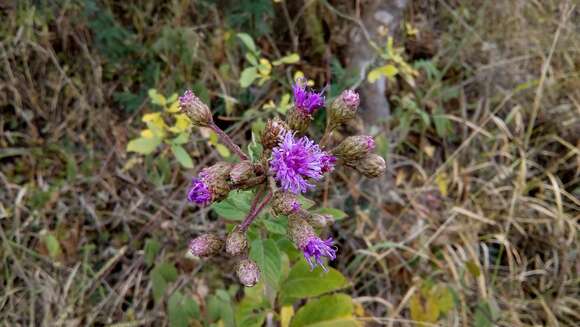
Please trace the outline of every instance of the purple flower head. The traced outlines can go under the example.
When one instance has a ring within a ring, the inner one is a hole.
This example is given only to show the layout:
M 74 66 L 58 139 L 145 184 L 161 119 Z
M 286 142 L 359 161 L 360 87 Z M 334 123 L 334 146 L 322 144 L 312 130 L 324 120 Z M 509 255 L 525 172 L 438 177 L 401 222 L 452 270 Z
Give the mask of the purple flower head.
M 328 257 L 330 261 L 334 260 L 336 257 L 337 248 L 333 244 L 333 238 L 328 238 L 327 240 L 323 240 L 315 236 L 311 236 L 308 240 L 306 245 L 302 249 L 304 256 L 306 260 L 309 264 L 312 271 L 319 264 L 325 272 L 329 270 L 324 266 L 322 261 L 322 257 Z
M 369 152 L 372 152 L 375 148 L 376 145 L 374 139 L 370 136 L 368 136 L 366 140 L 366 145 L 368 149 Z
M 348 89 L 344 91 L 341 96 L 342 96 L 344 102 L 348 107 L 353 109 L 353 111 L 357 109 L 360 103 L 360 99 L 358 93 L 353 90 Z
M 293 213 L 294 213 L 298 212 L 301 208 L 301 206 L 299 202 L 298 201 L 294 201 L 291 206 L 291 209 Z
M 323 95 L 324 91 L 317 93 L 306 90 L 305 83 L 298 81 L 293 87 L 294 103 L 296 110 L 307 116 L 311 116 L 315 110 L 325 105 L 325 98 Z
M 202 206 L 208 205 L 211 201 L 212 197 L 211 192 L 208 186 L 202 178 L 194 178 L 192 181 L 192 185 L 188 192 L 188 199 L 190 202 L 194 202 L 199 205 Z M 203 175 L 200 172 L 200 177 Z
M 179 97 L 179 103 L 181 107 L 184 107 L 189 105 L 193 105 L 198 99 L 195 95 L 191 90 L 186 90 L 183 95 Z
M 322 178 L 324 165 L 323 158 L 326 154 L 312 141 L 305 136 L 299 139 L 295 138 L 293 133 L 287 132 L 282 138 L 282 143 L 273 149 L 272 158 L 270 161 L 270 166 L 275 175 L 275 179 L 280 183 L 282 189 L 296 194 L 305 192 L 314 188 L 313 184 L 309 183 L 308 179 L 319 180 Z
M 325 173 L 330 172 L 335 169 L 334 168 L 337 158 L 334 156 L 325 152 L 321 160 L 322 162 L 322 172 Z

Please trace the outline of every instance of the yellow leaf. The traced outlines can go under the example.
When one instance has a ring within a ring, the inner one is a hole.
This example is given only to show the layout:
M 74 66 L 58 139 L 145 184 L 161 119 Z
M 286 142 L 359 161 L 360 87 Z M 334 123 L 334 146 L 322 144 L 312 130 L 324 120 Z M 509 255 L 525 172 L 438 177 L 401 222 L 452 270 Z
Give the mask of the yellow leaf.
M 399 71 L 394 65 L 389 64 L 374 69 L 368 73 L 367 79 L 369 83 L 373 83 L 377 80 L 382 76 L 386 76 L 387 78 L 391 80 L 397 75 Z
M 291 319 L 294 315 L 294 308 L 291 306 L 285 306 L 281 308 L 280 315 L 281 323 L 281 327 L 289 327 Z
M 435 182 L 437 185 L 441 194 L 446 197 L 448 196 L 448 183 L 449 183 L 447 174 L 445 173 L 441 173 L 437 175 L 435 179 Z
M 142 119 L 142 121 L 146 123 L 149 128 L 153 133 L 156 136 L 163 138 L 165 131 L 167 128 L 167 126 L 164 121 L 161 115 L 161 113 L 157 112 L 158 113 L 153 113 L 145 114 Z
M 436 322 L 439 316 L 439 309 L 436 297 L 429 293 L 429 294 L 424 295 L 423 292 L 416 292 L 411 298 L 409 304 L 411 318 L 416 321 L 428 323 L 432 323 Z
M 149 89 L 148 94 L 153 104 L 158 104 L 156 105 L 164 106 L 166 103 L 166 98 L 155 89 Z
M 222 144 L 219 144 L 219 143 L 215 145 L 215 147 L 217 151 L 222 157 L 226 158 L 230 157 L 231 154 L 228 148 Z
M 262 108 L 266 110 L 273 109 L 277 108 L 276 107 L 276 106 L 273 100 L 269 100 L 268 102 L 264 104 Z
M 174 101 L 167 109 L 168 112 L 171 113 L 176 113 L 180 111 L 179 102 L 180 101 Z
M 272 63 L 275 67 L 276 66 L 283 64 L 292 64 L 296 63 L 300 61 L 300 56 L 296 53 L 292 53 L 277 60 Z
M 140 136 L 144 138 L 153 138 L 154 136 L 153 132 L 151 130 L 147 129 L 140 131 Z
M 411 23 L 405 23 L 405 29 L 408 36 L 414 36 L 418 34 L 418 29 L 414 27 Z
M 271 72 L 272 66 L 269 60 L 264 58 L 261 58 L 259 61 L 258 70 L 259 74 L 264 78 L 270 77 L 269 76 Z
M 209 142 L 210 144 L 216 146 L 214 145 L 218 144 L 218 135 L 213 131 L 212 130 L 209 134 Z
M 191 122 L 187 115 L 183 114 L 178 114 L 174 116 L 176 120 L 174 127 L 173 125 L 169 130 L 174 133 L 179 134 L 186 131 L 190 128 L 191 124 Z

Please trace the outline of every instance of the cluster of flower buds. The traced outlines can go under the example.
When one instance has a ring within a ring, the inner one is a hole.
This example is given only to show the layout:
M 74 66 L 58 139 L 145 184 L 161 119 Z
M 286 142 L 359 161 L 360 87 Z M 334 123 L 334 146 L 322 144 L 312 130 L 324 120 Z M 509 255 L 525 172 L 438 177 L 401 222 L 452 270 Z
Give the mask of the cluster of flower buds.
M 259 282 L 260 270 L 257 264 L 248 257 L 248 242 L 246 231 L 260 212 L 269 205 L 273 214 L 281 219 L 288 219 L 288 236 L 303 253 L 306 260 L 313 269 L 320 265 L 326 272 L 324 258 L 335 260 L 337 249 L 331 237 L 323 239 L 316 232 L 332 224 L 332 217 L 308 211 L 300 203 L 299 196 L 316 188 L 316 183 L 334 170 L 338 163 L 355 169 L 367 177 L 377 177 L 385 172 L 385 160 L 373 153 L 375 146 L 373 138 L 369 136 L 351 136 L 346 138 L 337 146 L 332 148 L 325 142 L 335 128 L 355 117 L 359 104 L 359 96 L 354 90 L 346 90 L 328 106 L 326 131 L 319 145 L 303 134 L 307 132 L 316 111 L 325 107 L 324 91 L 318 92 L 310 91 L 302 80 L 293 85 L 294 105 L 289 111 L 285 122 L 277 118 L 268 120 L 261 135 L 262 156 L 251 162 L 245 153 L 214 122 L 209 108 L 189 90 L 180 98 L 181 109 L 195 125 L 212 128 L 241 160 L 236 164 L 219 162 L 202 170 L 193 181 L 188 193 L 188 200 L 202 207 L 226 198 L 232 189 L 256 189 L 256 194 L 249 211 L 242 223 L 238 225 L 224 238 L 211 234 L 203 234 L 190 242 L 190 253 L 199 257 L 210 257 L 222 253 L 237 259 L 236 274 L 243 285 L 250 287 Z

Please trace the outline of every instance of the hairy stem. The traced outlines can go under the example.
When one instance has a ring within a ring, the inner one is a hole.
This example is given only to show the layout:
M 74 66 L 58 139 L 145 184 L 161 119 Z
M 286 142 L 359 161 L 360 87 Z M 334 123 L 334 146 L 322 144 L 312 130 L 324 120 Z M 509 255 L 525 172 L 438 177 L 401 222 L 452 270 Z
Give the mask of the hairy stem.
M 244 220 L 239 226 L 239 230 L 244 233 L 258 215 L 270 201 L 273 195 L 272 191 L 268 193 L 264 198 L 262 202 L 255 208 L 249 212 L 249 213 Z
M 328 141 L 335 127 L 333 124 L 332 127 L 329 123 L 327 126 L 320 142 L 320 147 L 324 147 Z
M 239 146 L 235 144 L 231 138 L 220 128 L 214 123 L 212 122 L 208 127 L 218 134 L 222 142 L 242 160 L 248 160 L 248 156 L 243 152 Z

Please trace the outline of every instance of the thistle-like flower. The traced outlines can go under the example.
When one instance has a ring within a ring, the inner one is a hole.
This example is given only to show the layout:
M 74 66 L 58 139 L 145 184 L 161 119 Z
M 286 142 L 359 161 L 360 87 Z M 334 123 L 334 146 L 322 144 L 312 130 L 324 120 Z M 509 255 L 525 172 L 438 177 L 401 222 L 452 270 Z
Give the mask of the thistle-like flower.
M 298 82 L 293 86 L 294 104 L 296 110 L 302 114 L 309 117 L 319 108 L 323 107 L 325 103 L 325 98 L 323 95 L 323 90 L 319 93 L 313 92 L 306 90 L 305 83 L 303 82 Z
M 337 250 L 333 243 L 332 237 L 325 240 L 323 240 L 317 236 L 314 230 L 310 224 L 304 220 L 297 217 L 290 217 L 288 230 L 290 238 L 303 253 L 306 260 L 310 265 L 312 270 L 319 264 L 325 272 L 327 270 L 321 258 L 326 257 L 330 260 L 336 259 L 336 254 Z
M 299 80 L 293 87 L 294 101 L 294 107 L 288 112 L 287 120 L 289 127 L 293 130 L 299 133 L 304 133 L 308 128 L 314 112 L 325 105 L 325 99 L 323 95 L 324 90 L 319 93 L 313 92 L 306 90 L 305 83 Z
M 282 190 L 294 193 L 303 193 L 315 187 L 309 180 L 310 179 L 317 181 L 323 177 L 323 173 L 333 167 L 328 153 L 321 150 L 319 146 L 305 136 L 301 138 L 295 138 L 293 133 L 287 132 L 283 137 L 281 144 L 273 149 L 273 153 L 270 162 L 270 169 L 274 173 L 275 179 L 280 183 Z
M 229 173 L 231 169 L 231 164 L 224 162 L 219 162 L 212 166 L 204 169 L 200 172 L 199 177 L 192 180 L 192 185 L 188 191 L 188 200 L 201 206 L 205 206 L 215 201 L 220 201 L 227 197 L 230 190 L 230 187 L 228 183 Z
M 191 90 L 187 90 L 179 99 L 179 105 L 182 112 L 186 114 L 193 124 L 200 126 L 206 127 L 213 123 L 211 111 L 208 106 L 201 101 Z

